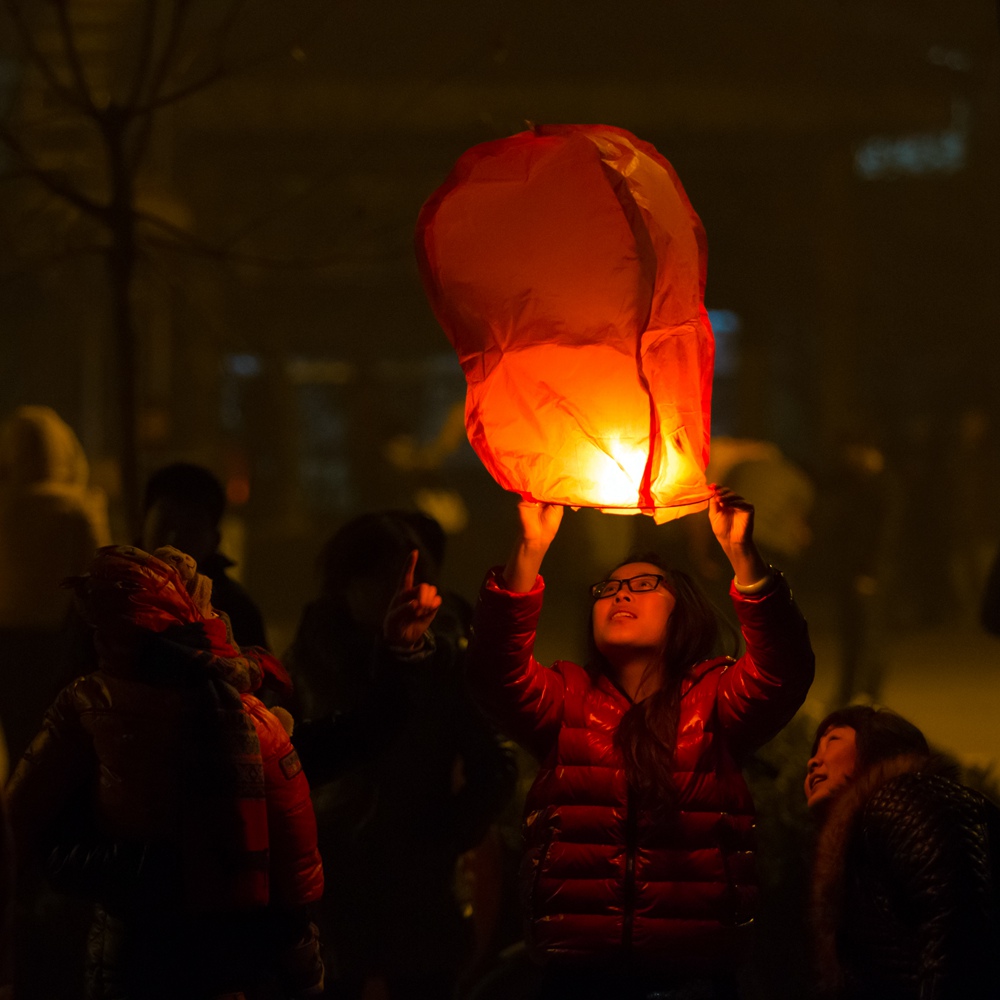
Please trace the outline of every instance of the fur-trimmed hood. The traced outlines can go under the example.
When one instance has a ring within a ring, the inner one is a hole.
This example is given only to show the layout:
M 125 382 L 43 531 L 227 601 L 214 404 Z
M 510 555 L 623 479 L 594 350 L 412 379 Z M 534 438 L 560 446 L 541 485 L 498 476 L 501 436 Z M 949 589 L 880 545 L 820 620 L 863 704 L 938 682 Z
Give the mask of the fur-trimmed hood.
M 837 935 L 842 921 L 848 847 L 867 806 L 875 794 L 891 781 L 905 775 L 916 774 L 933 775 L 959 782 L 958 767 L 940 755 L 906 754 L 877 763 L 864 771 L 833 799 L 826 812 L 817 839 L 814 858 L 811 898 L 811 916 L 814 938 L 814 954 L 822 996 L 837 996 L 843 988 L 843 974 L 837 954 Z

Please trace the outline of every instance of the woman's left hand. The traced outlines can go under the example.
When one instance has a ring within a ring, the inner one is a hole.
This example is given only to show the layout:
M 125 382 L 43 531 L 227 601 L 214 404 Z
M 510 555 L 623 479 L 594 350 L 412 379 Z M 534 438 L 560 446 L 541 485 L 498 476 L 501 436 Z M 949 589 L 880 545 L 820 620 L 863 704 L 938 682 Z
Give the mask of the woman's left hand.
M 716 484 L 710 484 L 712 495 L 708 510 L 710 523 L 714 534 L 722 547 L 728 553 L 732 547 L 745 545 L 752 542 L 754 514 L 754 506 L 730 489 Z
M 709 518 L 713 532 L 733 568 L 737 583 L 743 586 L 753 585 L 769 576 L 770 571 L 757 549 L 753 539 L 754 507 L 741 496 L 726 487 L 711 483 L 712 496 L 709 502 Z
M 442 602 L 435 586 L 425 583 L 413 584 L 419 551 L 413 550 L 408 557 L 400 583 L 390 603 L 383 623 L 384 637 L 389 645 L 415 649 L 420 644 L 424 634 L 430 626 Z

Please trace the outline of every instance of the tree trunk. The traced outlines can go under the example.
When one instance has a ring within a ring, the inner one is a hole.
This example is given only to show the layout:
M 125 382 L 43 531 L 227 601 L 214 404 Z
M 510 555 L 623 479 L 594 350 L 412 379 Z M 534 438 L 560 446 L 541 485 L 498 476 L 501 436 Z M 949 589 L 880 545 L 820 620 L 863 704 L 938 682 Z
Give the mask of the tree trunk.
M 125 121 L 110 107 L 104 120 L 111 186 L 108 220 L 111 241 L 106 254 L 111 294 L 111 321 L 116 360 L 115 368 L 119 456 L 121 476 L 121 494 L 124 521 L 130 541 L 138 539 L 141 530 L 140 519 L 137 408 L 137 334 L 132 300 L 136 258 L 134 194 L 133 179 L 126 163 L 125 150 Z

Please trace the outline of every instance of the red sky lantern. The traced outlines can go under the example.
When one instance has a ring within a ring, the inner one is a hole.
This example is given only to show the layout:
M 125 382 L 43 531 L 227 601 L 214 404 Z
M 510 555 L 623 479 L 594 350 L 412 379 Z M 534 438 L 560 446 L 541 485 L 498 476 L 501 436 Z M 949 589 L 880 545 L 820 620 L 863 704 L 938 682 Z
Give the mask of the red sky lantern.
M 714 340 L 703 301 L 706 269 L 705 233 L 670 163 L 652 146 L 620 128 L 598 125 L 542 126 L 468 150 L 420 212 L 415 240 L 421 275 L 434 312 L 458 353 L 467 380 L 466 429 L 473 447 L 497 483 L 527 499 L 625 513 L 646 512 L 662 522 L 705 507 Z

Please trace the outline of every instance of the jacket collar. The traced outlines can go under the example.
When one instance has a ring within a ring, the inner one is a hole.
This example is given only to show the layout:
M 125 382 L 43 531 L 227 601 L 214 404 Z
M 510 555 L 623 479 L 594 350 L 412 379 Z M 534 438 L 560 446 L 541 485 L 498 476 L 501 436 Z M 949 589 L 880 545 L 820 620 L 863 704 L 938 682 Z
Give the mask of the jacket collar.
M 696 684 L 710 672 L 720 666 L 727 666 L 735 661 L 730 657 L 716 657 L 697 664 L 689 670 L 681 686 L 681 697 L 685 696 Z M 610 695 L 617 701 L 623 702 L 626 709 L 636 704 L 629 696 L 608 674 L 601 672 L 598 677 L 597 684 L 606 693 Z

